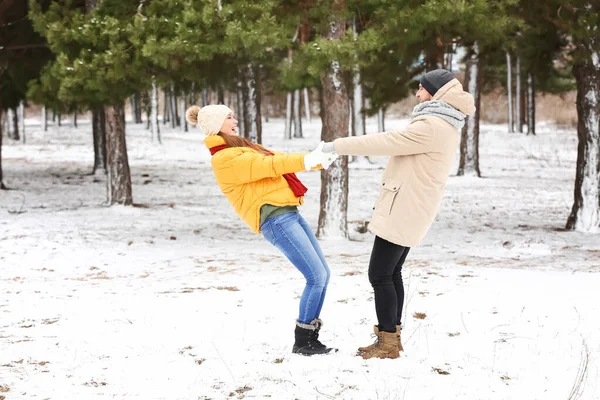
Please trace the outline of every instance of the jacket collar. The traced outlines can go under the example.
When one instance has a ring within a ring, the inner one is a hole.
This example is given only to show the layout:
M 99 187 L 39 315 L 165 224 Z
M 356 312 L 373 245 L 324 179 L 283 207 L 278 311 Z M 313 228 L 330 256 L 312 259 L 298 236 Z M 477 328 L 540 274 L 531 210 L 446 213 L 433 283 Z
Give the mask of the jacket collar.
M 221 136 L 217 135 L 209 135 L 211 136 L 207 136 L 204 140 L 206 147 L 210 149 L 211 148 L 218 146 L 224 145 L 226 144 L 224 140 Z

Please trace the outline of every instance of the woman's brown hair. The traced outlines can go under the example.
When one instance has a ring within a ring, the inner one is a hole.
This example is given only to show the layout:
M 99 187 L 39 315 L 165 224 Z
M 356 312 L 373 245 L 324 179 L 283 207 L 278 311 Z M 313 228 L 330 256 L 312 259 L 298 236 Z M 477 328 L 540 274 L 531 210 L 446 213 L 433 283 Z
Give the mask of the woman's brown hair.
M 220 132 L 218 135 L 223 138 L 228 147 L 248 147 L 253 149 L 263 154 L 268 155 L 272 155 L 273 153 L 261 145 L 260 144 L 256 144 L 242 137 L 234 135 L 231 135 Z

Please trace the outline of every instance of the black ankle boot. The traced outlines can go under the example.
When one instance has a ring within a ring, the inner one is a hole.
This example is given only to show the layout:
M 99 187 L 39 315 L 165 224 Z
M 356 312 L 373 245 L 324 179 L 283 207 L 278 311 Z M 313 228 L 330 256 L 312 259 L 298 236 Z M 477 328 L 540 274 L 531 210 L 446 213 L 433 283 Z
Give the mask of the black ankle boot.
M 320 324 L 315 323 L 316 320 L 312 320 L 310 324 L 304 324 L 297 322 L 295 330 L 295 342 L 293 348 L 293 353 L 295 353 L 309 356 L 317 354 L 326 354 L 334 350 L 322 344 L 318 339 L 318 335 L 320 327 Z

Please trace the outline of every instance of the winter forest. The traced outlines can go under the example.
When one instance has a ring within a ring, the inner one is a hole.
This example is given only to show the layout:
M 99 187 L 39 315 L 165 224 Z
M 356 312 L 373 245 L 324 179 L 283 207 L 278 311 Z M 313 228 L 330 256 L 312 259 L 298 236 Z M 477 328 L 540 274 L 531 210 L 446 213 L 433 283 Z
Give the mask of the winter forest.
M 588 0 L 32 0 L 0 0 L 0 400 L 25 399 L 405 399 L 600 399 L 600 2 Z M 293 353 L 295 322 L 306 280 L 283 254 L 240 220 L 217 184 L 202 129 L 186 121 L 186 110 L 193 105 L 225 104 L 234 111 L 239 135 L 268 149 L 287 154 L 309 153 L 322 141 L 403 130 L 410 122 L 422 74 L 440 68 L 451 71 L 474 98 L 476 110 L 459 130 L 459 144 L 437 216 L 422 244 L 412 248 L 403 267 L 402 351 L 398 359 L 362 359 L 355 350 L 370 341 L 377 318 L 368 268 L 375 236 L 368 230 L 388 156 L 341 156 L 326 170 L 297 173 L 308 190 L 299 209 L 317 238 L 332 272 L 322 310 L 321 339 L 338 351 L 309 357 Z

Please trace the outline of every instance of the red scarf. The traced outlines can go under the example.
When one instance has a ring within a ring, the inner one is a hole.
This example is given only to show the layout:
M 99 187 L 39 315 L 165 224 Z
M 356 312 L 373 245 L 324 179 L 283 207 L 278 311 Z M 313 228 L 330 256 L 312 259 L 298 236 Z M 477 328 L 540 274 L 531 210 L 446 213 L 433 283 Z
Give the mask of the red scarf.
M 293 192 L 296 197 L 300 197 L 304 195 L 308 190 L 297 177 L 293 172 L 288 174 L 283 174 L 283 176 L 286 180 L 290 188 Z M 213 155 L 222 150 L 229 147 L 226 145 L 219 145 L 209 149 L 212 156 Z M 274 155 L 272 152 L 267 155 Z

